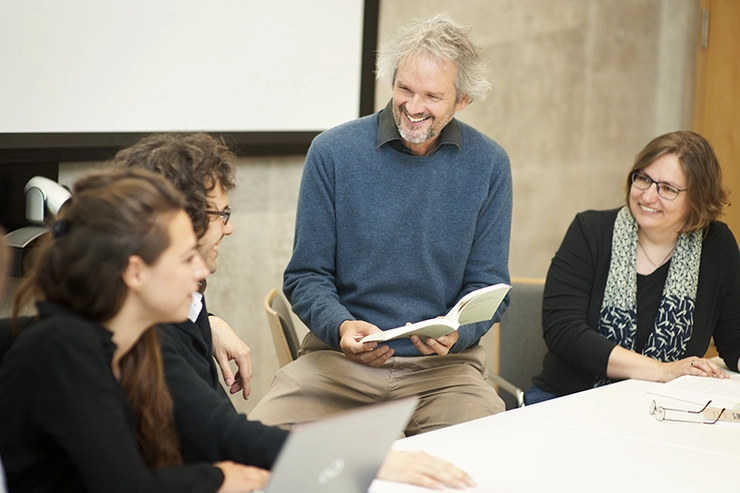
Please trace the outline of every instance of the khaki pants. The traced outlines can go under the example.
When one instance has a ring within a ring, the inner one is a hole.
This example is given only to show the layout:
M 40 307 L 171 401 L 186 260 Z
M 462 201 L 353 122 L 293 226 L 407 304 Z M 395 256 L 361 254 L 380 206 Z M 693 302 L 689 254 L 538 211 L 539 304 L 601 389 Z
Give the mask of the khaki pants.
M 443 356 L 391 357 L 381 368 L 373 368 L 350 361 L 339 351 L 331 349 L 310 332 L 303 341 L 301 356 L 278 371 L 268 392 L 249 415 L 249 419 L 287 428 L 292 424 L 320 419 L 331 414 L 365 405 L 416 395 L 421 399 L 405 431 L 407 436 L 429 431 L 491 415 L 506 410 L 503 402 L 486 380 L 485 353 L 480 345 L 460 353 Z

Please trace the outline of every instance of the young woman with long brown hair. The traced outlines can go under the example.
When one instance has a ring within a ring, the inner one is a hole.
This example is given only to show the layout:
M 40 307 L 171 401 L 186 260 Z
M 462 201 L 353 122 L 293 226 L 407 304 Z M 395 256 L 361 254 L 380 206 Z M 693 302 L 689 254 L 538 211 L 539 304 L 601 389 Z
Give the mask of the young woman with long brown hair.
M 180 195 L 163 178 L 139 169 L 93 174 L 78 181 L 71 200 L 63 207 L 47 244 L 40 249 L 34 269 L 16 294 L 14 314 L 26 303 L 36 298 L 39 321 L 24 329 L 5 356 L 0 371 L 0 447 L 10 491 L 99 492 L 220 492 L 243 491 L 263 487 L 269 472 L 228 462 L 183 466 L 172 414 L 172 401 L 164 379 L 158 342 L 152 327 L 158 323 L 186 319 L 192 294 L 209 271 L 196 249 L 197 241 Z

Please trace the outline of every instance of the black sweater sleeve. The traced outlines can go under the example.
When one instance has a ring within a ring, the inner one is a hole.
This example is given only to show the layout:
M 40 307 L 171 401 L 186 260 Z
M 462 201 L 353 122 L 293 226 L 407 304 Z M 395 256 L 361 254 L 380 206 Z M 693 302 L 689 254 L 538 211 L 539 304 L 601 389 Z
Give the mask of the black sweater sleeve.
M 545 341 L 551 353 L 567 362 L 576 370 L 593 375 L 605 376 L 609 356 L 615 344 L 598 334 L 596 323 L 605 286 L 600 281 L 608 269 L 611 252 L 611 230 L 614 222 L 604 213 L 585 212 L 578 215 L 570 226 L 560 247 L 553 259 L 547 276 L 543 300 L 543 330 Z
M 740 356 L 740 254 L 736 240 L 726 224 L 717 222 L 710 226 L 704 241 L 697 307 L 697 322 L 701 322 L 704 318 L 698 310 L 707 309 L 711 333 L 720 356 L 730 370 L 738 371 L 738 360 Z M 704 278 L 705 272 L 713 274 Z M 695 331 L 699 329 L 702 327 L 695 327 Z
M 213 461 L 230 460 L 267 469 L 271 468 L 288 434 L 286 430 L 247 420 L 246 416 L 237 412 L 226 394 L 219 384 L 215 387 L 209 383 L 209 363 L 206 353 L 200 354 L 197 342 L 191 336 L 175 325 L 169 324 L 157 327 L 162 348 L 165 376 L 173 399 L 175 419 L 184 459 L 188 461 Z

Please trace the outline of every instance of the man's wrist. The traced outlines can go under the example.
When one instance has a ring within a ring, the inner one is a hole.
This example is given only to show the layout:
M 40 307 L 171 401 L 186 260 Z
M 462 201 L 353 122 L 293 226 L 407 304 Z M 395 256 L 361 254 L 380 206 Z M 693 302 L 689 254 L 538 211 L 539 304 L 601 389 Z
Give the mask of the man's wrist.
M 340 323 L 338 331 L 339 333 L 339 337 L 340 341 L 341 339 L 344 334 L 346 330 L 350 330 L 348 328 L 349 324 L 348 323 L 355 321 L 351 319 L 345 319 Z

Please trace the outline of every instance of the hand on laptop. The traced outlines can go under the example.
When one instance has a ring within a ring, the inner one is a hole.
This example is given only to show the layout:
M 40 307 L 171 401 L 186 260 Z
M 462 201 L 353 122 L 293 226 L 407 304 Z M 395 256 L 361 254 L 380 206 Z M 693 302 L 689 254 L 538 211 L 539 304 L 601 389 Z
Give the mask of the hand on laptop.
M 235 463 L 230 461 L 224 461 L 213 464 L 223 471 L 224 477 L 224 481 L 219 489 L 216 493 L 239 493 L 239 492 L 260 490 L 264 488 L 270 476 L 270 472 L 264 469 Z
M 423 452 L 399 451 L 390 451 L 387 456 L 377 475 L 379 479 L 409 483 L 432 489 L 442 490 L 446 488 L 462 489 L 475 486 L 475 482 L 468 474 L 447 462 Z

